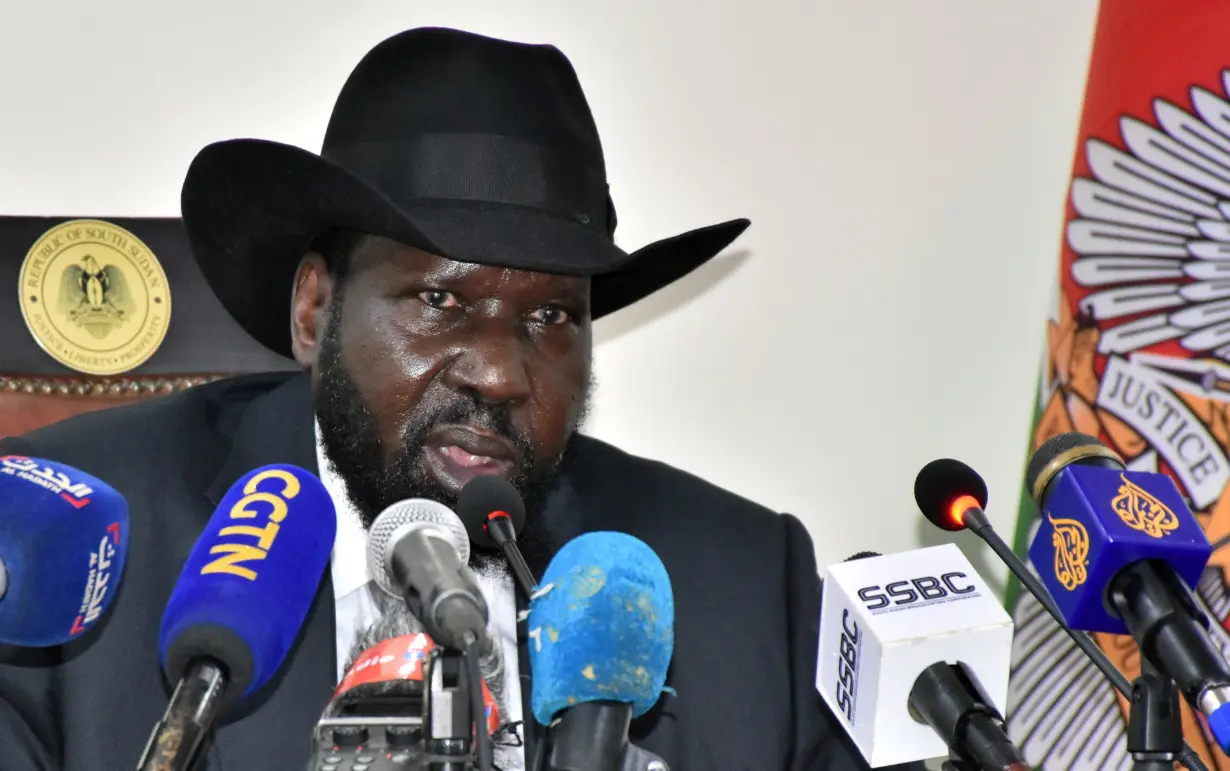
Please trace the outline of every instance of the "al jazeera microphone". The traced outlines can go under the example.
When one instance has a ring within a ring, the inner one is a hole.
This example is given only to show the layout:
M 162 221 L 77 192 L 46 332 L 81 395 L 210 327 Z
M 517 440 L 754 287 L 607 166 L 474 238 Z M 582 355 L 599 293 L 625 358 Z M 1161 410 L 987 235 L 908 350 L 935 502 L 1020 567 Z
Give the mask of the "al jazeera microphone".
M 1198 582 L 1213 549 L 1171 478 L 1164 474 L 1126 470 L 1123 460 L 1096 438 L 1072 432 L 1051 438 L 1036 451 L 1028 466 L 1026 484 L 1042 515 L 1040 526 L 1028 552 L 1043 581 L 1070 626 L 1088 631 L 1132 635 L 1146 660 L 1165 677 L 1173 680 L 1187 701 L 1207 718 L 1208 727 L 1223 752 L 1230 752 L 1230 666 L 1210 640 L 1207 617 L 1199 610 L 1189 587 Z
M 1136 688 L 1112 663 L 1089 635 L 1068 624 L 1068 615 L 1053 599 L 1048 589 L 994 530 L 984 511 L 988 499 L 986 483 L 976 471 L 961 461 L 946 458 L 929 462 L 918 474 L 915 483 L 915 499 L 924 516 L 939 528 L 953 532 L 969 529 L 986 542 L 1078 647 L 1095 665 L 1117 691 L 1134 704 L 1141 704 L 1139 682 Z M 1192 771 L 1206 771 L 1206 767 L 1194 750 L 1182 740 L 1181 725 L 1169 722 L 1172 715 L 1162 714 L 1150 733 L 1149 726 L 1134 722 L 1129 726 L 1128 749 L 1136 757 L 1140 752 L 1160 743 L 1175 753 L 1177 761 Z M 1041 563 L 1035 563 L 1041 572 L 1052 564 L 1049 556 Z M 1085 436 L 1082 441 L 1097 441 Z M 1047 454 L 1055 449 L 1053 444 Z

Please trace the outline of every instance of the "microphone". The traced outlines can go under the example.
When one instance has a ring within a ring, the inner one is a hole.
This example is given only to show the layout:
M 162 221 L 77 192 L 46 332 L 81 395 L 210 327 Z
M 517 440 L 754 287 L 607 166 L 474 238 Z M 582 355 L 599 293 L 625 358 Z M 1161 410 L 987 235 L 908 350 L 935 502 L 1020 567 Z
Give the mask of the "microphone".
M 457 513 L 464 525 L 471 540 L 482 548 L 498 547 L 502 551 L 510 566 L 519 588 L 528 599 L 536 591 L 536 582 L 517 544 L 516 537 L 524 525 L 526 517 L 524 502 L 515 487 L 503 477 L 492 475 L 481 475 L 474 478 L 461 489 L 457 502 Z
M 1030 460 L 1025 483 L 1043 518 L 1028 552 L 1031 560 L 1039 569 L 1039 576 L 1070 626 L 1092 632 L 1132 635 L 1145 659 L 1165 677 L 1173 681 L 1187 701 L 1207 718 L 1208 727 L 1223 752 L 1230 751 L 1230 666 L 1209 638 L 1207 617 L 1199 610 L 1188 587 L 1197 583 L 1212 553 L 1211 545 L 1171 478 L 1164 474 L 1127 471 L 1121 458 L 1094 437 L 1073 433 L 1055 436 L 1041 446 Z
M 330 496 L 318 478 L 293 465 L 270 465 L 257 469 L 237 481 L 225 495 L 190 554 L 163 614 L 160 636 L 160 655 L 167 679 L 177 683 L 166 712 L 152 732 L 137 771 L 181 770 L 190 768 L 218 716 L 266 684 L 280 668 L 305 621 L 331 555 L 336 529 L 336 514 Z
M 908 763 L 953 754 L 962 762 L 981 769 L 1014 770 L 1029 768 L 1007 736 L 1001 714 L 1006 709 L 1013 621 L 955 544 L 946 544 L 887 556 L 866 556 L 830 566 L 823 585 L 816 687 L 870 767 Z
M 629 535 L 612 532 L 590 532 L 567 542 L 549 563 L 540 588 L 531 601 L 528 617 L 529 657 L 533 677 L 530 706 L 537 723 L 549 727 L 547 768 L 553 771 L 668 771 L 664 761 L 628 742 L 629 723 L 652 708 L 663 692 L 674 645 L 674 602 L 669 577 L 660 559 L 645 543 Z
M 468 683 L 468 695 L 464 689 L 441 700 L 457 710 L 468 701 L 473 726 L 482 725 L 481 664 L 484 650 L 498 644 L 487 633 L 488 608 L 468 563 L 470 546 L 465 527 L 455 513 L 442 504 L 426 499 L 411 499 L 392 504 L 379 515 L 369 528 L 367 551 L 369 574 L 386 593 L 403 598 L 412 614 L 421 621 L 435 642 L 465 654 L 465 667 L 460 674 L 452 671 L 461 665 L 455 657 L 443 655 L 439 671 L 449 670 L 448 680 L 453 681 L 459 677 Z M 440 754 L 463 755 L 470 730 L 463 728 L 455 717 L 450 721 L 433 726 L 433 736 L 441 737 Z M 490 735 L 477 731 L 478 766 L 484 771 L 490 771 L 493 753 Z
M 438 655 L 439 649 L 426 633 L 415 633 L 380 641 L 357 656 L 335 691 L 316 726 L 314 737 L 316 749 L 310 770 L 323 771 L 363 766 L 373 771 L 427 766 L 431 763 L 456 759 L 432 757 L 424 727 L 430 725 L 436 734 L 455 735 L 469 732 L 472 727 L 468 702 L 459 698 L 448 703 L 447 722 L 457 722 L 456 726 L 439 727 L 425 719 L 430 701 L 445 703 L 449 689 L 465 690 L 445 681 L 451 679 Z M 487 735 L 494 735 L 500 727 L 500 712 L 492 694 L 484 681 L 482 688 Z
M 106 483 L 73 467 L 45 459 L 11 455 L 0 458 L 0 643 L 23 647 L 47 647 L 65 644 L 90 630 L 109 609 L 122 578 L 129 541 L 129 511 L 124 497 Z
M 1042 583 L 991 526 L 984 511 L 988 498 L 986 484 L 979 474 L 966 464 L 954 459 L 938 459 L 925 465 L 915 480 L 915 499 L 924 516 L 937 527 L 953 532 L 968 528 L 986 542 L 1078 647 L 1120 694 L 1133 704 L 1141 701 L 1133 686 L 1113 664 L 1090 636 L 1069 626 L 1062 612 Z M 1150 744 L 1172 741 L 1179 762 L 1191 771 L 1206 771 L 1206 766 L 1194 749 L 1182 739 L 1182 729 L 1178 714 L 1167 714 L 1164 709 L 1153 727 L 1144 722 L 1133 722 L 1129 731 L 1129 749 L 1142 763 Z
M 369 529 L 367 547 L 368 573 L 386 593 L 405 600 L 412 614 L 419 619 L 434 640 L 448 647 L 463 651 L 485 639 L 488 608 L 469 566 L 470 542 L 464 526 L 456 514 L 441 503 L 425 499 L 409 499 L 391 505 L 378 516 Z

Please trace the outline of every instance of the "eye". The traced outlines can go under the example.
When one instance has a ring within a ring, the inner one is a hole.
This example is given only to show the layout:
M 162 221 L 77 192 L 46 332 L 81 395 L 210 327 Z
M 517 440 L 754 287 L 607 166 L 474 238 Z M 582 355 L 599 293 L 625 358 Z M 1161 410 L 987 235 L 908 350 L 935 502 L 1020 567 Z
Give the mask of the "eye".
M 571 317 L 568 312 L 553 306 L 545 306 L 538 309 L 531 314 L 532 318 L 541 323 L 548 325 L 557 325 L 564 324 L 570 321 Z
M 443 309 L 458 306 L 457 298 L 450 292 L 442 290 L 426 290 L 419 293 L 418 296 L 424 303 L 431 307 Z

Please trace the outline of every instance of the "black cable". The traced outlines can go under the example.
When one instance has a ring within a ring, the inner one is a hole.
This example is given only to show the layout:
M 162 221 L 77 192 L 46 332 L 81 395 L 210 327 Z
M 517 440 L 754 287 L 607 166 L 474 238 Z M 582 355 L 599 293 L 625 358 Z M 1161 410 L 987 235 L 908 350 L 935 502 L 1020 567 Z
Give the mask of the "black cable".
M 472 717 L 474 725 L 476 746 L 477 763 L 479 771 L 493 771 L 493 751 L 492 738 L 488 732 L 482 686 L 483 682 L 479 661 L 478 641 L 472 640 L 463 651 L 463 656 L 469 672 L 468 676 Z

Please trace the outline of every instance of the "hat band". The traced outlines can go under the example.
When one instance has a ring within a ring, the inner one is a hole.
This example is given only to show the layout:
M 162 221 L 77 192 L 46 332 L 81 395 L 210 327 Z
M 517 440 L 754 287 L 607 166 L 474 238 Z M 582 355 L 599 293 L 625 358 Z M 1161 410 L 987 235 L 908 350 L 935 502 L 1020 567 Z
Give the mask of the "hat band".
M 320 155 L 357 175 L 399 204 L 422 199 L 474 201 L 527 207 L 559 216 L 586 226 L 610 238 L 614 230 L 605 175 L 576 158 L 552 152 L 536 144 L 506 136 L 471 133 L 427 134 L 390 141 L 373 141 L 326 147 Z

